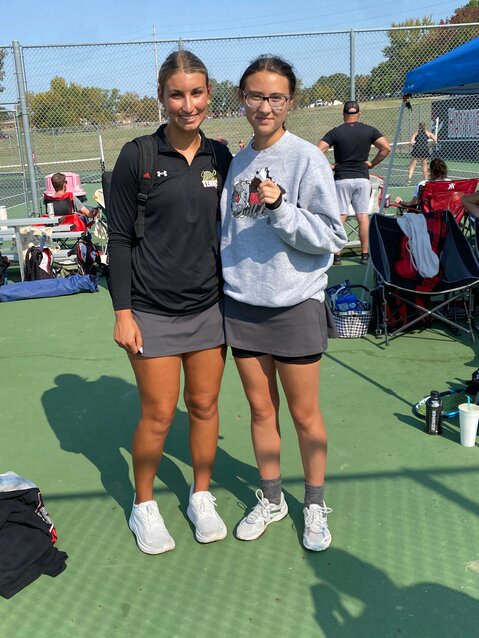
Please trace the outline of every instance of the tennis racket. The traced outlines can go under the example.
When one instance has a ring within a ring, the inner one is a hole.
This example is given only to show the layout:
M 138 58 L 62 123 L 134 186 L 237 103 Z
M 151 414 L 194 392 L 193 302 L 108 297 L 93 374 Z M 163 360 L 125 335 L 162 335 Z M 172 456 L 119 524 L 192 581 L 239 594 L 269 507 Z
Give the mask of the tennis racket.
M 465 387 L 457 388 L 439 393 L 443 405 L 442 412 L 442 418 L 450 418 L 456 416 L 458 413 L 458 406 L 462 403 L 467 403 L 467 396 Z M 426 413 L 426 402 L 430 396 L 426 396 L 413 406 L 413 411 L 415 415 L 425 419 Z

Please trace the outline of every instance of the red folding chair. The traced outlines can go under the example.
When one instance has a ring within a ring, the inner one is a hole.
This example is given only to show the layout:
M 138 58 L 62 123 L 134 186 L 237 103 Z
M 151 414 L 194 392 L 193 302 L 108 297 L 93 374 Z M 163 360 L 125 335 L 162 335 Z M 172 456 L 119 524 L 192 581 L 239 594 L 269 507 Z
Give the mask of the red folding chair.
M 446 181 L 428 181 L 419 192 L 419 200 L 417 208 L 422 212 L 430 212 L 434 210 L 447 210 L 451 211 L 456 222 L 461 226 L 465 213 L 465 209 L 461 201 L 462 196 L 474 193 L 477 189 L 479 178 L 471 178 L 467 179 L 462 179 Z
M 95 220 L 91 219 L 87 221 L 84 216 L 75 212 L 73 204 L 73 195 L 70 191 L 58 196 L 53 196 L 44 191 L 43 198 L 45 206 L 49 203 L 53 203 L 55 216 L 62 216 L 62 223 L 72 226 L 72 230 L 82 232 L 90 228 L 93 224 Z
M 449 210 L 452 214 L 456 222 L 465 236 L 471 239 L 476 233 L 476 227 L 475 218 L 467 214 L 461 200 L 462 196 L 476 192 L 477 187 L 479 182 L 479 178 L 469 178 L 467 179 L 458 179 L 431 181 L 427 181 L 423 186 L 419 188 L 418 196 L 418 200 L 415 206 L 405 206 L 404 203 L 391 203 L 390 205 L 409 212 L 424 213 L 443 210 Z
M 51 195 L 44 191 L 43 200 L 46 208 L 48 203 L 52 203 L 54 208 L 54 212 L 55 216 L 61 216 L 71 214 L 74 212 L 73 203 L 73 194 L 70 192 L 66 192 L 60 195 Z

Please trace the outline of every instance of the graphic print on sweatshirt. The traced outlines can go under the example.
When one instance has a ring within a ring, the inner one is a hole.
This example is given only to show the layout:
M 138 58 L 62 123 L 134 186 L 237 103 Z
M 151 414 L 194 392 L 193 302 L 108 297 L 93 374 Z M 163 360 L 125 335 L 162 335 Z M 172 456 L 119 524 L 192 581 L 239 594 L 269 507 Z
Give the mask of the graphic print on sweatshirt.
M 255 219 L 269 216 L 265 204 L 260 204 L 258 192 L 258 188 L 262 181 L 267 180 L 274 181 L 267 166 L 256 171 L 254 178 L 250 180 L 242 179 L 236 181 L 233 185 L 231 200 L 231 207 L 232 213 L 234 218 L 247 217 Z M 277 184 L 283 195 L 286 191 L 278 184 Z

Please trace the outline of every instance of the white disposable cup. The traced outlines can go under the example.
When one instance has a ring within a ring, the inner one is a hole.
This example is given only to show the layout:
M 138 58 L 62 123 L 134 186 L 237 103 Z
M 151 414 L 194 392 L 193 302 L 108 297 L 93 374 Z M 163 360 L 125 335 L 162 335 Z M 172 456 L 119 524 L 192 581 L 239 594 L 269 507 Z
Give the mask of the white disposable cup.
M 461 445 L 468 447 L 475 447 L 479 418 L 479 406 L 475 404 L 471 404 L 463 403 L 458 406 L 459 412 L 460 434 L 460 439 Z

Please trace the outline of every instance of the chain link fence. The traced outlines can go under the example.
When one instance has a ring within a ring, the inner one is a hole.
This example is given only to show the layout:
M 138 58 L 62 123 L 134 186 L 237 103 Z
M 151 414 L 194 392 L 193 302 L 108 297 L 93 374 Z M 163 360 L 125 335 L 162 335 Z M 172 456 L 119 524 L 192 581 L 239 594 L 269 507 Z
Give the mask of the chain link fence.
M 191 50 L 205 62 L 209 70 L 213 88 L 209 116 L 203 127 L 207 136 L 226 138 L 232 153 L 238 152 L 241 141 L 247 142 L 251 133 L 236 93 L 239 78 L 249 62 L 259 54 L 268 53 L 282 56 L 294 65 L 299 81 L 299 89 L 288 122 L 288 129 L 315 144 L 331 128 L 342 123 L 342 103 L 354 97 L 361 103 L 362 121 L 375 126 L 392 142 L 400 106 L 401 90 L 406 72 L 479 35 L 479 23 L 465 25 L 404 27 L 390 29 L 232 38 L 200 39 L 126 43 L 18 47 L 20 61 L 15 65 L 15 47 L 0 47 L 0 85 L 3 89 L 0 95 L 0 204 L 11 208 L 12 216 L 34 212 L 35 196 L 40 203 L 46 176 L 57 171 L 78 172 L 89 198 L 99 185 L 102 165 L 111 170 L 123 144 L 135 137 L 155 130 L 164 117 L 156 97 L 156 77 L 162 61 L 173 50 L 183 48 Z M 449 163 L 451 177 L 478 175 L 479 97 L 471 96 L 412 99 L 412 108 L 404 117 L 390 186 L 400 189 L 406 187 L 410 163 L 411 137 L 421 121 L 438 139 L 428 147 L 428 157 L 440 155 Z M 25 109 L 21 106 L 20 68 L 24 75 Z M 387 166 L 385 162 L 374 170 L 380 177 L 385 175 Z M 419 162 L 412 180 L 423 178 Z

